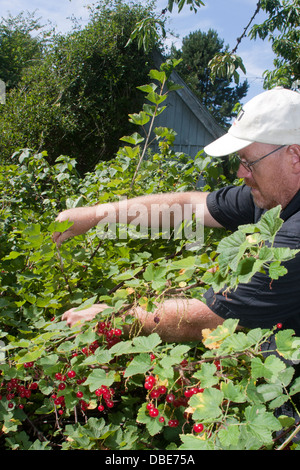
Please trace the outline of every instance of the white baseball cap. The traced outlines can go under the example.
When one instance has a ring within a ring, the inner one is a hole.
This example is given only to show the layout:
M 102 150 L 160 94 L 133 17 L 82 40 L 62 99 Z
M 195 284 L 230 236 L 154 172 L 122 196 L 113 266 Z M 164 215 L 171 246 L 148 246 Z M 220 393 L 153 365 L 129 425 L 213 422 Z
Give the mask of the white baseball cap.
M 281 87 L 277 87 L 262 93 L 253 98 L 243 106 L 235 121 L 226 134 L 205 147 L 204 150 L 208 155 L 218 157 L 228 155 L 238 151 L 255 142 L 278 145 L 283 145 L 300 144 L 300 93 Z

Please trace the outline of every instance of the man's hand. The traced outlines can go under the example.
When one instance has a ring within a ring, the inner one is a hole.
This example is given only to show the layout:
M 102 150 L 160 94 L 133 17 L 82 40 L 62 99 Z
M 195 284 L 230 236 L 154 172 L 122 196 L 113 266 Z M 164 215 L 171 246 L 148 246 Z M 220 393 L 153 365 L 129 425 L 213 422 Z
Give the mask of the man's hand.
M 64 313 L 61 320 L 65 320 L 70 327 L 74 326 L 76 323 L 80 322 L 84 322 L 93 320 L 97 314 L 109 307 L 105 304 L 95 304 L 90 307 L 82 310 L 78 310 L 77 308 L 72 308 Z
M 96 213 L 95 205 L 94 207 L 81 207 L 69 209 L 64 211 L 60 213 L 56 219 L 59 222 L 63 222 L 68 220 L 74 224 L 63 233 L 59 232 L 55 232 L 52 237 L 53 241 L 59 246 L 66 240 L 71 237 L 80 235 L 85 233 L 91 228 L 97 224 Z

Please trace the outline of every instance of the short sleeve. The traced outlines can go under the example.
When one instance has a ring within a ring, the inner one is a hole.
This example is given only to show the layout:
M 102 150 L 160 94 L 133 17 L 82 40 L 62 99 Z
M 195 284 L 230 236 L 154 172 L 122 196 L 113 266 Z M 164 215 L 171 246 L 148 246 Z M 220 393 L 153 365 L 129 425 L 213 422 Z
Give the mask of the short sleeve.
M 251 194 L 251 188 L 245 185 L 240 186 L 229 186 L 213 192 L 208 195 L 207 200 L 207 206 L 210 213 L 215 220 L 228 230 L 234 231 L 241 225 L 255 222 L 261 215 L 262 211 L 258 214 Z

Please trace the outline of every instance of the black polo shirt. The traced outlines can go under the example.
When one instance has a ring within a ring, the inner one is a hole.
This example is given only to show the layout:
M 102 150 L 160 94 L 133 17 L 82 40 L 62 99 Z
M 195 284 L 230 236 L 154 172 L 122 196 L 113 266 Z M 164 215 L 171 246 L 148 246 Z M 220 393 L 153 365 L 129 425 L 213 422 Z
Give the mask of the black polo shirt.
M 287 274 L 272 282 L 268 274 L 256 273 L 248 284 L 239 284 L 237 289 L 223 295 L 221 291 L 216 293 L 210 288 L 204 296 L 208 305 L 212 311 L 224 319 L 231 318 L 239 319 L 239 325 L 248 328 L 254 328 L 258 327 L 270 329 L 278 323 L 282 323 L 283 328 L 290 328 L 294 330 L 297 336 L 300 336 L 300 252 L 295 258 L 284 263 L 287 270 Z M 227 229 L 234 231 L 241 225 L 251 223 L 257 223 L 261 216 L 265 211 L 255 206 L 250 188 L 245 185 L 237 187 L 230 186 L 211 193 L 208 197 L 207 202 L 208 208 L 214 219 Z M 300 190 L 289 204 L 281 213 L 281 218 L 285 221 L 275 237 L 274 247 L 289 247 L 293 249 L 300 249 Z

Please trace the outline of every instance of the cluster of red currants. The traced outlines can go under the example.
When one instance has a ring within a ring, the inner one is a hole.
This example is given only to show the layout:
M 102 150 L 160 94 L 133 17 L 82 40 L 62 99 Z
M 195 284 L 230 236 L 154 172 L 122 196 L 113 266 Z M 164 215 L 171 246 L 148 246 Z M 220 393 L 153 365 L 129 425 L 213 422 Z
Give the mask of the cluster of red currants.
M 66 374 L 62 373 L 55 373 L 55 379 L 59 382 L 57 386 L 57 392 L 61 392 L 66 389 L 67 383 L 66 383 L 68 379 L 74 379 L 76 376 L 76 372 L 73 370 L 69 370 Z M 54 391 L 51 396 L 54 401 L 55 406 L 59 407 L 58 412 L 61 416 L 63 414 L 65 405 L 65 399 L 64 395 L 57 396 L 57 393 Z M 88 404 L 82 400 L 80 403 L 81 407 L 83 410 L 87 408 Z M 82 383 L 87 379 L 85 378 L 81 379 L 77 379 L 75 383 L 80 384 Z M 80 391 L 76 393 L 77 398 L 81 398 L 84 394 Z
M 203 393 L 204 389 L 200 387 L 194 386 L 184 391 L 184 396 L 177 397 L 177 399 L 173 393 L 168 393 L 165 397 L 166 403 L 171 404 L 176 408 L 182 406 L 187 406 L 189 398 L 193 395 L 199 393 Z M 167 388 L 163 385 L 155 387 L 157 383 L 156 378 L 152 375 L 150 375 L 145 378 L 144 386 L 149 392 L 149 397 L 156 400 L 160 398 L 167 393 Z M 151 401 L 147 403 L 146 408 L 148 412 L 150 417 L 155 418 L 159 416 L 159 411 L 157 407 Z M 193 429 L 195 433 L 199 433 L 203 431 L 204 427 L 201 423 L 194 423 Z M 168 426 L 176 428 L 179 424 L 179 420 L 175 418 L 168 419 Z M 165 423 L 165 418 L 161 415 L 158 419 L 161 423 Z
M 113 408 L 114 404 L 113 399 L 113 395 L 115 394 L 115 390 L 104 385 L 103 384 L 100 388 L 96 389 L 95 394 L 98 397 L 100 397 L 100 403 L 98 406 L 98 410 L 102 412 L 105 408 L 104 406 L 101 398 L 103 398 L 104 402 L 108 408 Z
M 38 385 L 35 381 L 27 384 L 22 384 L 18 378 L 11 378 L 8 382 L 4 382 L 0 383 L 0 399 L 1 401 L 4 395 L 8 403 L 7 405 L 10 410 L 18 406 L 18 408 L 23 409 L 26 402 L 26 400 L 30 399 L 32 392 L 33 391 L 38 389 Z
M 118 328 L 112 328 L 112 323 L 109 321 L 105 322 L 99 322 L 97 326 L 97 332 L 99 336 L 103 336 L 105 339 L 108 348 L 112 347 L 113 345 L 118 343 L 122 334 L 122 330 Z

